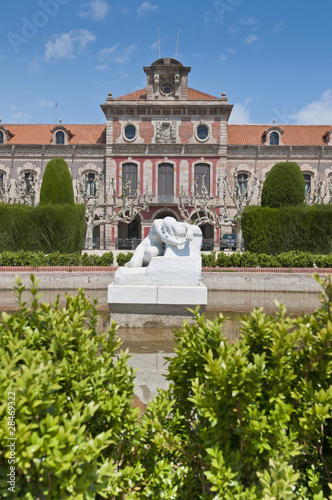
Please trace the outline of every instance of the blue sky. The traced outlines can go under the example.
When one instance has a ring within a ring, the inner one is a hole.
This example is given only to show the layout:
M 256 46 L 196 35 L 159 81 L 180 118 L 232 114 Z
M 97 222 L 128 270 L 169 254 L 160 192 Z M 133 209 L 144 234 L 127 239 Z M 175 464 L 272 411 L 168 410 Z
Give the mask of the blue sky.
M 2 7 L 0 22 L 0 71 L 2 83 L 0 95 L 0 117 L 3 123 L 53 123 L 61 118 L 64 123 L 105 123 L 101 107 L 110 91 L 114 97 L 145 87 L 145 74 L 142 68 L 149 65 L 159 57 L 157 39 L 157 24 L 160 28 L 161 57 L 175 57 L 178 24 L 181 25 L 177 58 L 185 65 L 192 68 L 189 78 L 189 86 L 218 96 L 224 91 L 234 106 L 230 123 L 270 123 L 274 120 L 281 124 L 332 124 L 332 89 L 331 38 L 332 0 L 280 0 L 274 3 L 263 0 L 169 0 L 165 3 L 154 0 L 125 1 L 99 0 L 13 0 Z

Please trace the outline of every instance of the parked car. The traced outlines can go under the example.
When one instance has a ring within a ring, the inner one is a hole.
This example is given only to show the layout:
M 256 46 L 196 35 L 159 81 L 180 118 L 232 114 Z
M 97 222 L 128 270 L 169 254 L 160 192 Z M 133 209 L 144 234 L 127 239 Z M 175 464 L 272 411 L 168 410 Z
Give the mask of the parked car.
M 235 233 L 227 233 L 229 234 L 224 234 L 220 240 L 220 250 L 229 249 L 236 250 L 237 246 L 237 242 L 236 235 Z

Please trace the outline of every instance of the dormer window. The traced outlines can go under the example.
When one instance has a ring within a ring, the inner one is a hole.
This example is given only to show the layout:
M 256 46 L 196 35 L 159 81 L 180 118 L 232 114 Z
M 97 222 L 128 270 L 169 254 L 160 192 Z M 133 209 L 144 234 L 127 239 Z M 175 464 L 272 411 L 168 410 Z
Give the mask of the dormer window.
M 2 125 L 0 125 L 0 144 L 7 144 L 9 140 L 13 137 L 14 137 L 14 134 L 13 134 L 7 129 Z
M 262 136 L 262 140 L 263 144 L 272 146 L 276 146 L 283 145 L 282 138 L 282 136 L 284 132 L 281 128 L 275 125 L 274 125 L 264 132 Z
M 323 137 L 325 143 L 326 143 L 330 146 L 332 146 L 332 129 L 328 130 L 330 131 L 327 131 Z
M 279 134 L 276 132 L 271 132 L 270 137 L 270 145 L 279 145 Z
M 64 132 L 60 131 L 59 130 L 56 134 L 56 144 L 64 144 L 65 142 L 65 136 Z
M 53 136 L 52 140 L 52 144 L 61 145 L 68 145 L 73 135 L 67 128 L 60 124 L 55 127 L 51 130 Z

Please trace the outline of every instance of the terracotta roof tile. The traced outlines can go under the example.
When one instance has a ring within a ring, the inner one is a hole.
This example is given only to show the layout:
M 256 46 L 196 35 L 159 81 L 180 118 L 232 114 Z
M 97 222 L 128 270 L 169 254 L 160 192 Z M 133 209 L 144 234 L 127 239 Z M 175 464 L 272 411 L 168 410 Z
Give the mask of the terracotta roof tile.
M 283 130 L 282 141 L 284 145 L 304 146 L 307 145 L 327 145 L 323 138 L 327 131 L 331 130 L 332 126 L 330 125 L 275 125 Z M 268 124 L 270 125 L 228 125 L 228 145 L 263 145 L 262 137 L 265 131 L 266 131 L 274 125 Z
M 0 124 L 3 126 L 13 135 L 8 142 L 10 144 L 27 144 L 46 145 L 51 144 L 53 136 L 51 131 L 58 125 L 52 124 Z M 62 124 L 72 135 L 69 140 L 69 144 L 75 145 L 78 144 L 87 144 L 91 145 L 96 144 L 105 144 L 106 138 L 105 125 L 87 124 Z
M 219 100 L 219 98 L 203 92 L 193 89 L 188 87 L 188 100 Z M 146 99 L 146 88 L 145 88 L 117 97 L 116 100 L 139 100 Z

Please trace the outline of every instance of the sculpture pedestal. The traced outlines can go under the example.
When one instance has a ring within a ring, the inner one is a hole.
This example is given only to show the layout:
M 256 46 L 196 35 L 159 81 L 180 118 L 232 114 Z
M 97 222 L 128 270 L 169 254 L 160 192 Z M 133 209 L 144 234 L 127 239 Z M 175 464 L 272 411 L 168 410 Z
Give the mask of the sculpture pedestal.
M 180 326 L 186 318 L 188 321 L 192 316 L 188 309 L 195 309 L 198 304 L 200 307 L 200 313 L 204 312 L 207 302 L 207 290 L 206 286 L 202 284 L 191 286 L 179 286 L 119 285 L 113 282 L 108 288 L 108 302 L 111 318 L 123 327 L 129 327 L 162 328 L 176 326 Z

